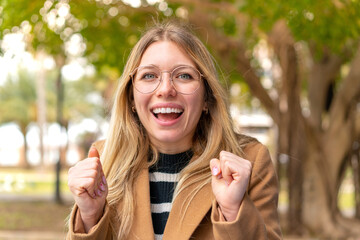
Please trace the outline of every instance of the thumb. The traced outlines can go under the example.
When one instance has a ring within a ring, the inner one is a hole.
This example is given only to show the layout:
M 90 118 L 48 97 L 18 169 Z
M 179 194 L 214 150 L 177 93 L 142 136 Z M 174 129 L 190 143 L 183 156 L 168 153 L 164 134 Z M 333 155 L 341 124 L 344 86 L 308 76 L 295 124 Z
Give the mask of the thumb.
M 99 154 L 96 148 L 95 147 L 91 147 L 89 151 L 88 156 L 90 158 L 95 157 L 100 158 Z
M 212 175 L 219 178 L 221 177 L 221 171 L 220 164 L 220 160 L 213 158 L 210 162 L 210 167 Z

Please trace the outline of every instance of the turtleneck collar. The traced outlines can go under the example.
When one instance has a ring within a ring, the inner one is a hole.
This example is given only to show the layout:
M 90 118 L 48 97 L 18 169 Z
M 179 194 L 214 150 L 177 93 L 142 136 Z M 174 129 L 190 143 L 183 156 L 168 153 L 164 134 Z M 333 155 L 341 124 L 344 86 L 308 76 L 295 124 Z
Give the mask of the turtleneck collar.
M 156 164 L 150 167 L 151 170 L 166 172 L 173 173 L 180 172 L 190 161 L 193 155 L 192 149 L 184 152 L 175 154 L 169 154 L 159 153 L 159 158 Z

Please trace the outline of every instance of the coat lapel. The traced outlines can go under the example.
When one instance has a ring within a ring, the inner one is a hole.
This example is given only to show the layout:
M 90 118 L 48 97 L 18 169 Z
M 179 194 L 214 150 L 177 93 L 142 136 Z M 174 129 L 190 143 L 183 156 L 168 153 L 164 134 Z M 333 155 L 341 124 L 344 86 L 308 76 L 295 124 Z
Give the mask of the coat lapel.
M 174 240 L 189 239 L 195 230 L 199 225 L 211 207 L 212 201 L 214 198 L 210 183 L 207 183 L 191 200 L 191 204 L 187 207 L 189 199 L 186 197 L 195 189 L 195 184 L 188 187 L 175 199 L 164 231 L 163 240 Z M 144 240 L 154 240 L 154 233 L 151 215 L 150 196 L 149 177 L 148 168 L 143 168 L 135 184 L 136 200 L 134 222 L 131 231 L 129 239 Z M 100 141 L 93 145 L 99 150 L 100 155 L 102 155 L 104 145 L 104 141 Z
M 136 193 L 135 198 L 136 203 L 135 208 L 135 213 L 134 220 L 130 236 L 130 239 L 154 240 L 154 234 L 152 220 L 151 216 L 150 197 L 149 182 L 149 178 L 148 169 L 146 168 L 141 171 L 141 172 L 135 184 L 135 189 Z
M 181 193 L 177 197 L 174 202 L 165 228 L 164 233 L 163 240 L 185 239 L 189 239 L 195 230 L 199 225 L 211 207 L 212 201 L 214 197 L 212 193 L 211 185 L 212 184 L 208 183 L 195 195 L 187 209 L 186 208 L 188 204 L 189 199 L 186 197 L 195 189 L 195 184 L 187 188 Z
M 148 168 L 143 168 L 135 182 L 135 193 L 136 191 L 135 199 L 135 211 L 134 220 L 131 231 L 130 230 L 130 235 L 129 239 L 144 240 L 154 240 L 154 234 L 152 220 L 151 216 L 150 197 L 149 179 Z M 99 151 L 100 157 L 102 154 L 104 149 L 104 145 L 105 141 L 98 141 L 92 145 Z M 119 211 L 121 211 L 121 206 L 119 206 Z

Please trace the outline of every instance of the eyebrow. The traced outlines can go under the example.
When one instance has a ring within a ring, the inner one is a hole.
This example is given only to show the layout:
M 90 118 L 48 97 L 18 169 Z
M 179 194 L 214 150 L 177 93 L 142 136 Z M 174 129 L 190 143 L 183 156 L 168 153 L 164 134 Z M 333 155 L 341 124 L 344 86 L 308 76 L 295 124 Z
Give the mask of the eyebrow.
M 178 64 L 174 65 L 171 69 L 172 70 L 178 67 L 185 66 L 189 66 L 194 68 L 197 69 L 197 67 L 192 65 L 186 64 Z M 160 66 L 155 64 L 148 64 L 144 65 L 139 65 L 138 67 L 152 66 L 157 68 L 161 70 Z

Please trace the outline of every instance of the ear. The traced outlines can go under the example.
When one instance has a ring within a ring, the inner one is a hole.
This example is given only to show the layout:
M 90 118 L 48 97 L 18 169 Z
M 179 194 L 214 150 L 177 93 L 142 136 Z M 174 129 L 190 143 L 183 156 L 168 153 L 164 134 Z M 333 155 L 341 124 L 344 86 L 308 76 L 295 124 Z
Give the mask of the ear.
M 206 101 L 205 101 L 203 105 L 203 110 L 202 108 L 203 111 L 208 110 L 208 105 Z
M 204 102 L 203 110 L 207 115 L 209 111 L 209 110 L 207 101 Z
M 131 109 L 133 113 L 136 113 L 136 109 L 134 100 L 132 100 L 131 103 Z

